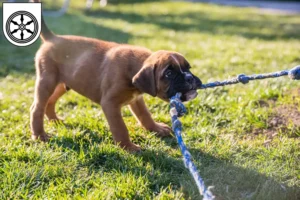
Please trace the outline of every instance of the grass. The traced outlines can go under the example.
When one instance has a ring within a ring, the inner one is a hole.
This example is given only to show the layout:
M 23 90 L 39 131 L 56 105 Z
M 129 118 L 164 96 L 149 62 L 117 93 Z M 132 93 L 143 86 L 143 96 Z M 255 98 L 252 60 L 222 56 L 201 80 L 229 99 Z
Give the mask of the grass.
M 182 157 L 175 138 L 162 139 L 156 138 L 154 134 L 139 128 L 127 108 L 123 108 L 123 114 L 133 141 L 145 149 L 141 154 L 130 154 L 113 145 L 111 134 L 101 108 L 72 91 L 62 97 L 57 106 L 59 115 L 65 117 L 65 124 L 56 124 L 45 121 L 45 128 L 54 138 L 47 144 L 30 141 L 29 108 L 32 103 L 35 77 L 33 57 L 40 44 L 39 41 L 26 48 L 17 48 L 10 44 L 0 34 L 0 199 L 200 199 L 194 182 L 182 161 Z M 152 50 L 167 49 L 181 52 L 189 61 L 192 66 L 192 71 L 205 82 L 225 79 L 241 73 L 245 74 L 268 72 L 290 68 L 300 63 L 300 16 L 267 14 L 255 9 L 227 7 L 205 4 L 177 2 L 148 2 L 132 4 L 126 3 L 110 4 L 101 10 L 96 3 L 90 12 L 83 11 L 84 3 L 80 1 L 72 1 L 70 11 L 60 19 L 46 17 L 47 24 L 55 33 L 79 35 L 144 46 Z M 184 128 L 183 137 L 206 184 L 215 186 L 213 191 L 218 199 L 256 199 L 267 200 L 300 199 L 300 130 L 291 123 L 283 129 L 278 130 L 266 146 L 269 136 L 264 132 L 271 129 L 269 121 L 278 106 L 299 106 L 300 98 L 296 91 L 300 83 L 286 78 L 275 79 L 252 82 L 247 85 L 239 85 L 201 91 L 196 99 L 186 104 L 189 114 L 181 118 Z M 170 124 L 169 108 L 167 104 L 158 99 L 145 95 L 146 101 L 155 119 Z M 261 101 L 274 102 L 271 106 L 260 106 Z

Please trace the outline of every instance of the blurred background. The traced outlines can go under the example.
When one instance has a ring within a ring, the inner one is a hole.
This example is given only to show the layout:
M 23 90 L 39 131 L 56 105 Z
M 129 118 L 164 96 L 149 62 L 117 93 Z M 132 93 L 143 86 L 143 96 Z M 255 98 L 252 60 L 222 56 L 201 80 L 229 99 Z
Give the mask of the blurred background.
M 146 0 L 142 1 L 130 0 L 111 0 L 107 2 L 103 0 L 99 1 L 86 0 L 44 0 L 43 8 L 47 23 L 51 30 L 58 34 L 70 34 L 91 37 L 123 43 L 127 43 L 145 46 L 153 50 L 166 49 L 179 51 L 188 56 L 193 64 L 198 66 L 201 59 L 201 67 L 206 70 L 200 74 L 217 75 L 211 70 L 207 71 L 208 67 L 227 70 L 236 65 L 242 68 L 243 60 L 247 60 L 247 66 L 255 67 L 255 59 L 251 59 L 251 54 L 256 52 L 248 53 L 252 49 L 247 49 L 246 45 L 254 45 L 257 50 L 262 45 L 261 41 L 283 41 L 287 39 L 299 39 L 299 34 L 298 18 L 300 10 L 299 1 L 277 1 L 235 0 L 221 1 L 215 0 L 173 1 L 154 1 Z M 38 46 L 39 42 L 27 48 L 17 48 L 7 43 L 1 33 L 0 37 L 1 47 L 5 49 L 1 51 L 0 55 L 3 59 L 0 73 L 6 74 L 10 71 L 28 70 L 33 71 L 31 58 Z M 225 66 L 222 62 L 227 56 L 234 61 L 233 66 Z M 239 45 L 238 52 L 244 54 L 243 58 L 231 55 L 237 50 L 236 45 Z M 222 60 L 211 59 L 211 53 L 217 54 L 212 57 L 216 58 L 222 55 Z M 265 65 L 277 61 L 264 59 Z M 11 55 L 13 62 L 6 65 Z M 19 56 L 21 61 L 19 70 L 18 65 Z M 250 71 L 259 71 L 260 67 Z

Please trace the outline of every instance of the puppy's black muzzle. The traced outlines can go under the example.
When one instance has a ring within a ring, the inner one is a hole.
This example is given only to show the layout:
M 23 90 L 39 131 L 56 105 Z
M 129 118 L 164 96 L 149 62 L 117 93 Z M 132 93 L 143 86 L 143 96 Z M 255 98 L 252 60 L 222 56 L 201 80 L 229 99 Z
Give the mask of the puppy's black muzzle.
M 173 97 L 176 93 L 180 92 L 182 94 L 181 99 L 182 101 L 186 101 L 190 99 L 192 94 L 197 95 L 197 94 L 196 90 L 201 87 L 202 83 L 200 79 L 189 72 L 183 72 L 180 77 L 179 75 L 175 80 L 171 82 L 169 89 L 167 92 L 167 94 L 168 98 L 169 98 Z
M 191 86 L 190 90 L 196 90 L 201 87 L 202 83 L 200 79 L 192 74 L 187 72 L 184 72 L 184 78 L 186 82 L 187 83 Z
M 195 82 L 195 88 L 196 90 L 202 86 L 202 82 L 198 77 L 194 76 L 193 75 Z

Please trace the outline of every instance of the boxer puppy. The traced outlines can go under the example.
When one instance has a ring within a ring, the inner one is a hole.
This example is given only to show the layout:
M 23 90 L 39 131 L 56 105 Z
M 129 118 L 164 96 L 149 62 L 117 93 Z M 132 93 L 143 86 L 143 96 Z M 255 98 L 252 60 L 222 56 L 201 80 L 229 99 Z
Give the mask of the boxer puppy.
M 147 93 L 154 97 L 157 97 L 168 102 L 170 97 L 174 96 L 178 92 L 182 93 L 181 101 L 189 101 L 197 96 L 196 88 L 201 85 L 200 79 L 193 75 L 190 71 L 190 66 L 186 59 L 179 53 L 164 50 L 153 52 L 145 48 L 77 36 L 62 36 L 53 34 L 47 27 L 42 18 L 42 30 L 41 34 L 42 44 L 35 57 L 36 79 L 34 101 L 31 107 L 30 122 L 33 141 L 39 139 L 46 142 L 49 138 L 44 129 L 43 120 L 45 113 L 49 120 L 59 120 L 55 112 L 55 103 L 69 88 L 90 99 L 96 103 L 101 105 L 113 136 L 114 142 L 123 148 L 129 151 L 139 151 L 140 147 L 130 141 L 129 134 L 121 114 L 121 108 L 128 104 L 131 111 L 139 123 L 146 129 L 150 131 L 156 132 L 158 136 L 168 136 L 172 130 L 166 124 L 155 122 L 152 118 L 143 100 L 143 93 Z M 35 3 L 40 1 L 34 0 Z

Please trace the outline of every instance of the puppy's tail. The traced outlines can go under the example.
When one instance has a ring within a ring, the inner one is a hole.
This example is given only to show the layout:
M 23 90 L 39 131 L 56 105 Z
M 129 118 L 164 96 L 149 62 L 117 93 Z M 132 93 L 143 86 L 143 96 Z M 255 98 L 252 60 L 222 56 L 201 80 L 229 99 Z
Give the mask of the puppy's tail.
M 55 34 L 51 31 L 49 29 L 46 24 L 44 20 L 43 15 L 41 17 L 41 32 L 40 36 L 43 41 L 51 40 L 54 36 L 55 38 Z M 39 0 L 30 0 L 31 2 L 38 3 L 41 1 Z

